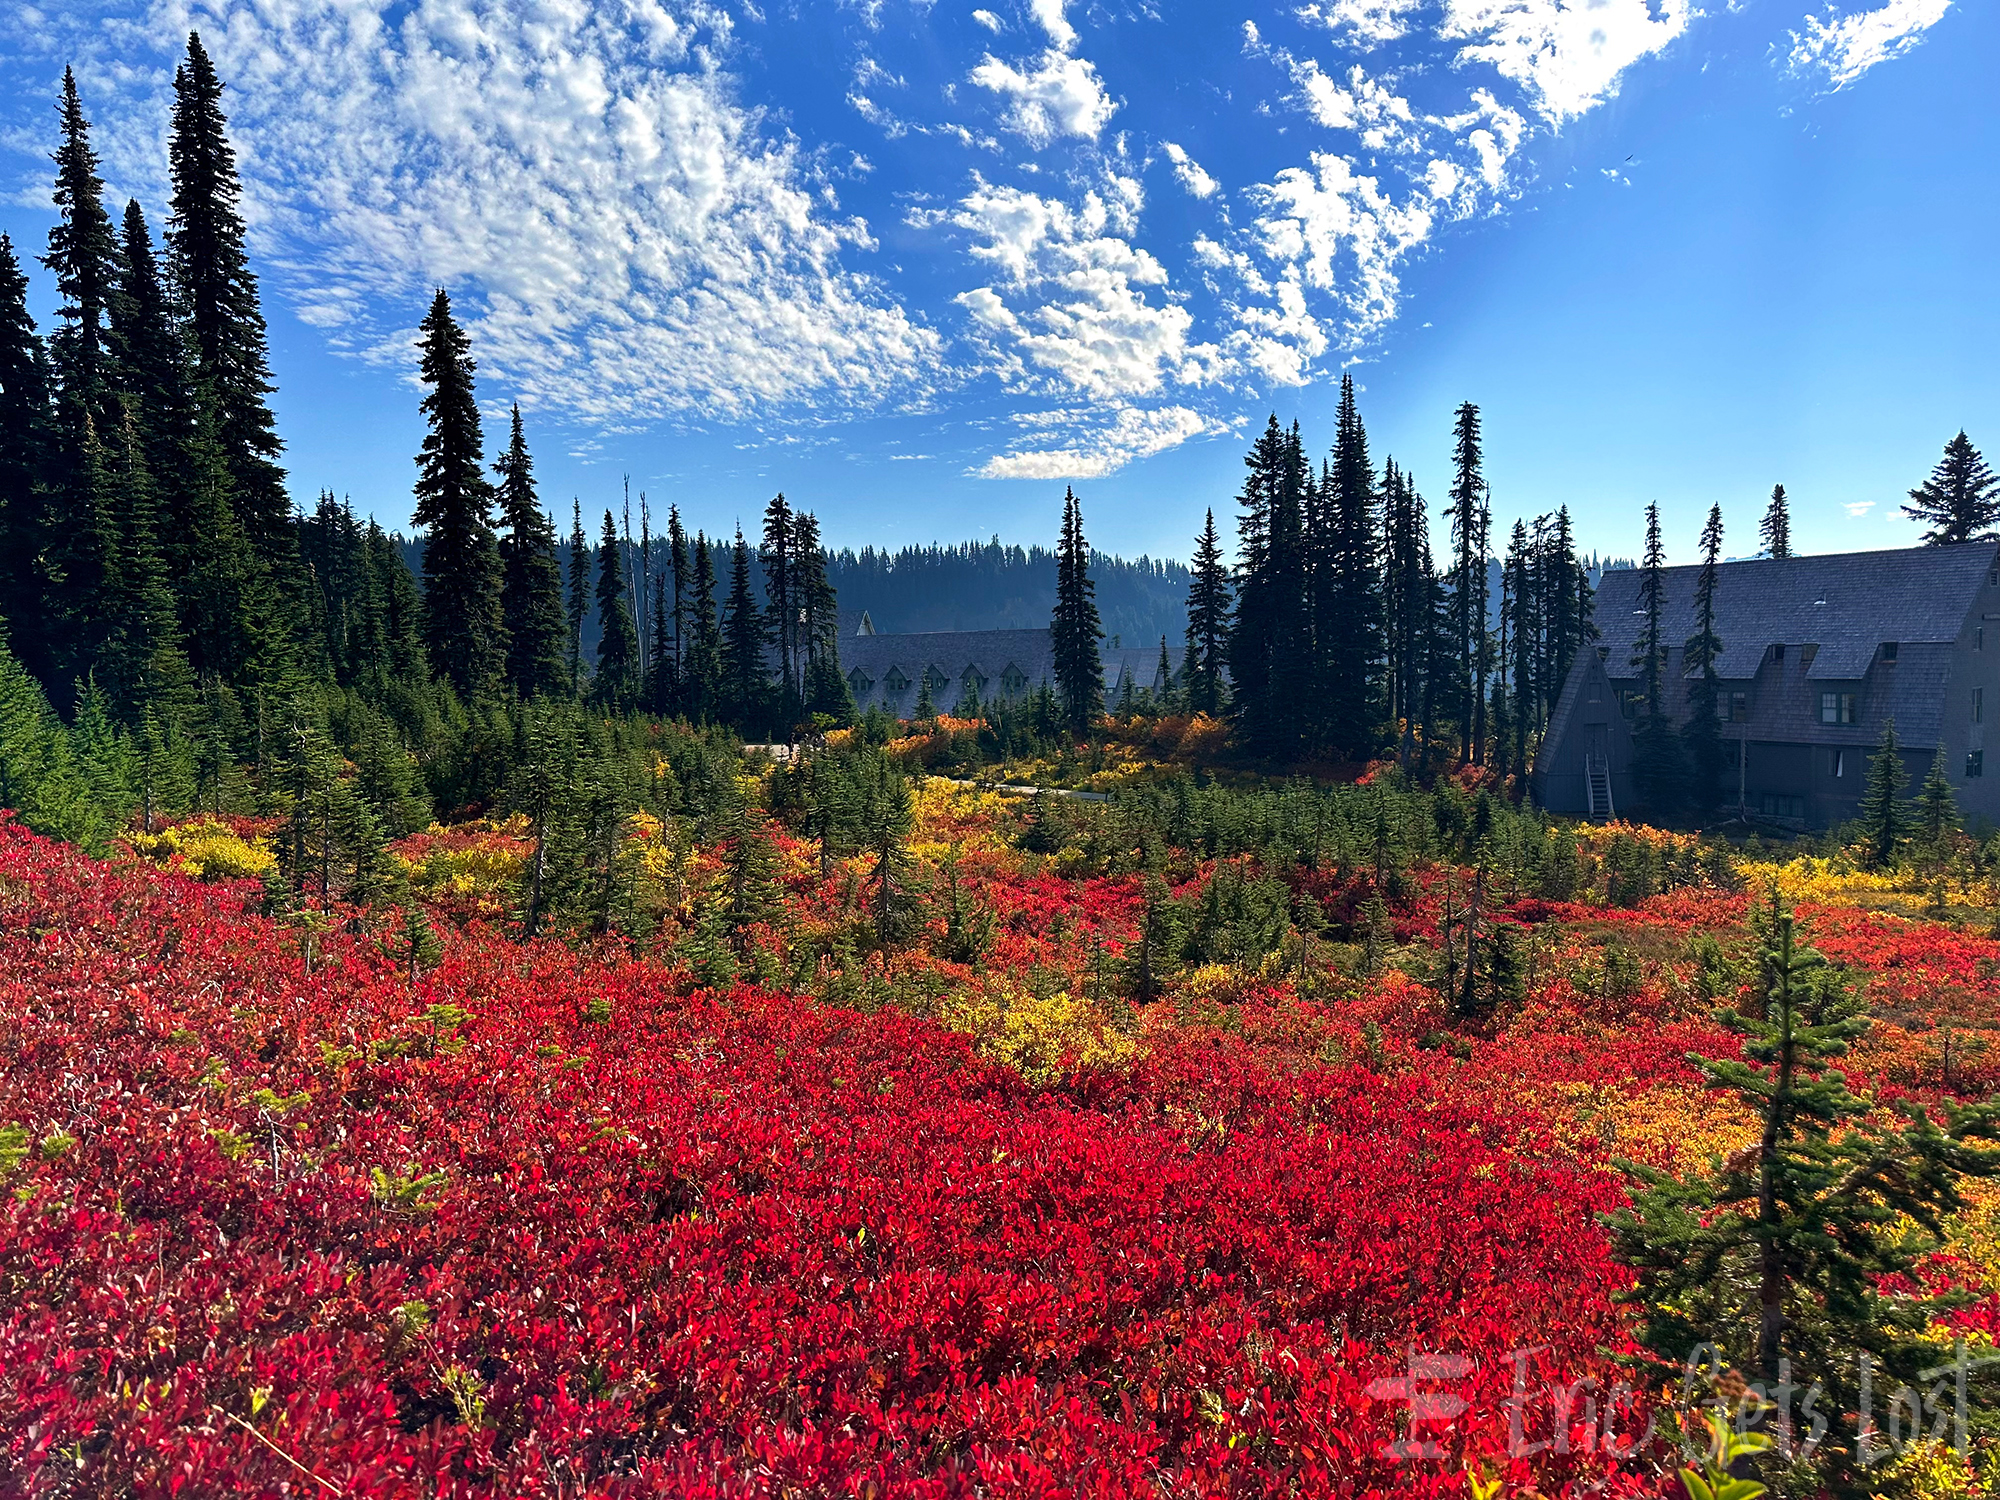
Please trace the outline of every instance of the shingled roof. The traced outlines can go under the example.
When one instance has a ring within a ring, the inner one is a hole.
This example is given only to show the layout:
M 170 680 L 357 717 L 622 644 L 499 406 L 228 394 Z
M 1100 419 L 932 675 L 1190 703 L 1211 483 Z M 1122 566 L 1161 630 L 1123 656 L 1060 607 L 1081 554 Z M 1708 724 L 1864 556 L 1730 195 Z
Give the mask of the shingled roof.
M 1723 679 L 1753 678 L 1770 645 L 1815 645 L 1818 649 L 1807 675 L 1820 680 L 1859 680 L 1884 642 L 1949 644 L 1957 640 L 1981 583 L 2000 557 L 2000 543 L 1983 543 L 1730 562 L 1717 565 L 1716 631 L 1723 645 L 1717 669 Z M 1632 677 L 1628 664 L 1646 623 L 1640 602 L 1642 571 L 1622 569 L 1604 573 L 1597 589 L 1595 617 L 1611 677 Z M 1692 565 L 1663 569 L 1662 639 L 1677 653 L 1696 630 L 1695 593 L 1701 567 Z

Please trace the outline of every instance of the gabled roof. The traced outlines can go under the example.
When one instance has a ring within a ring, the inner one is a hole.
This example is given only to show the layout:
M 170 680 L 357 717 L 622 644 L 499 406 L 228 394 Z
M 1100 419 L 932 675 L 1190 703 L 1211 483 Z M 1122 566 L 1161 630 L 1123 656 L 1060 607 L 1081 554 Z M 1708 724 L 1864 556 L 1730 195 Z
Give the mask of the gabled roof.
M 1814 645 L 1819 648 L 1807 675 L 1818 680 L 1861 679 L 1882 643 L 1951 643 L 1957 640 L 1981 584 L 2000 556 L 2000 543 L 1981 543 L 1722 563 L 1717 567 L 1716 632 L 1723 645 L 1717 673 L 1726 680 L 1754 677 L 1769 645 Z M 1642 571 L 1621 569 L 1604 573 L 1597 589 L 1595 616 L 1610 675 L 1621 678 L 1632 676 L 1629 660 L 1646 624 L 1640 606 Z M 1663 569 L 1662 640 L 1677 653 L 1696 630 L 1695 591 L 1701 568 L 1691 565 Z

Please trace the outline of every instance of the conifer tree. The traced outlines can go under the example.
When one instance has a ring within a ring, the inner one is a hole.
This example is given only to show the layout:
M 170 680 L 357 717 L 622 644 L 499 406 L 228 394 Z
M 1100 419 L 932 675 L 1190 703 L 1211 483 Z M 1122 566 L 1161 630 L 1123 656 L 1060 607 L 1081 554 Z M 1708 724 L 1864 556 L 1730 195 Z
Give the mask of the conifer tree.
M 62 439 L 74 456 L 86 419 L 101 432 L 116 425 L 116 357 L 110 329 L 111 306 L 120 282 L 120 247 L 103 199 L 104 188 L 72 69 L 65 68 L 62 88 L 60 145 L 53 158 L 57 168 L 53 200 L 58 216 L 42 263 L 54 273 L 60 306 L 49 350 L 61 412 Z
M 1859 821 L 1864 861 L 1871 870 L 1893 866 L 1900 846 L 1909 831 L 1909 818 L 1902 798 L 1909 778 L 1902 762 L 1893 720 L 1886 720 L 1878 745 L 1868 763 L 1864 793 L 1859 806 Z
M 1391 460 L 1384 467 L 1383 490 L 1385 544 L 1384 595 L 1388 624 L 1389 714 L 1399 727 L 1399 758 L 1408 760 L 1421 728 L 1428 739 L 1432 684 L 1428 670 L 1429 650 L 1439 614 L 1439 591 L 1429 541 L 1426 507 L 1410 476 Z
M 573 499 L 573 522 L 569 542 L 569 572 L 566 616 L 568 669 L 572 693 L 582 693 L 584 666 L 582 645 L 585 625 L 589 618 L 591 590 L 590 548 L 580 517 L 580 500 Z
M 228 475 L 240 530 L 257 554 L 284 574 L 291 559 L 290 504 L 279 459 L 282 448 L 268 400 L 272 391 L 267 332 L 256 278 L 247 256 L 236 161 L 221 103 L 223 87 L 197 33 L 190 33 L 186 57 L 176 70 L 169 150 L 172 195 L 167 237 L 174 282 L 187 315 L 198 389 L 212 412 L 215 437 Z
M 1963 429 L 1946 445 L 1943 456 L 1925 483 L 1908 492 L 1912 503 L 1901 507 L 1906 516 L 1930 526 L 1923 539 L 1926 545 L 1948 545 L 1974 541 L 1989 541 L 2000 534 L 2000 482 L 1971 443 Z
M 567 673 L 563 591 L 553 523 L 541 507 L 534 483 L 532 461 L 525 440 L 518 402 L 512 408 L 508 451 L 494 466 L 500 478 L 498 494 L 501 523 L 507 530 L 498 543 L 501 567 L 501 617 L 507 643 L 507 680 L 522 697 L 556 693 L 563 687 Z
M 1689 715 L 1683 730 L 1689 780 L 1689 803 L 1698 816 L 1707 814 L 1721 798 L 1724 751 L 1720 733 L 1721 690 L 1717 666 L 1724 644 L 1716 632 L 1716 593 L 1724 527 L 1719 504 L 1712 506 L 1701 536 L 1702 563 L 1695 590 L 1696 632 L 1685 644 L 1685 671 L 1700 674 L 1688 689 Z
M 1191 564 L 1187 611 L 1187 631 L 1182 672 L 1188 710 L 1192 713 L 1218 714 L 1223 707 L 1224 691 L 1223 672 L 1229 640 L 1231 613 L 1231 592 L 1227 569 L 1219 544 L 1212 507 L 1206 511 L 1204 529 L 1197 539 Z
M 799 601 L 794 598 L 794 515 L 781 492 L 766 507 L 762 542 L 759 552 L 765 603 L 765 621 L 777 668 L 777 710 L 786 721 L 792 717 L 799 686 Z
M 1536 643 L 1544 612 L 1536 585 L 1536 552 L 1524 521 L 1516 519 L 1502 565 L 1501 666 L 1507 690 L 1506 762 L 1509 767 L 1525 774 L 1530 746 L 1536 726 Z
M 1454 555 L 1450 607 L 1457 666 L 1450 704 L 1459 721 L 1462 761 L 1471 762 L 1483 759 L 1485 719 L 1483 663 L 1486 657 L 1487 558 L 1490 518 L 1487 507 L 1479 408 L 1468 400 L 1456 410 L 1454 432 L 1454 475 L 1446 514 L 1450 521 Z
M 1789 508 L 1785 489 L 1782 484 L 1775 484 L 1768 507 L 1760 524 L 1764 554 L 1776 561 L 1792 557 L 1789 529 Z
M 500 564 L 491 518 L 492 490 L 484 474 L 483 437 L 474 388 L 475 364 L 466 338 L 453 317 L 448 294 L 440 288 L 420 329 L 421 379 L 430 388 L 420 405 L 430 427 L 419 454 L 413 521 L 427 531 L 424 552 L 425 640 L 431 662 L 464 697 L 482 694 L 495 686 L 507 659 L 502 623 Z
M 148 226 L 140 205 L 134 200 L 126 206 L 122 234 L 120 280 L 110 304 L 110 322 L 122 393 L 131 412 L 158 504 L 161 549 L 175 577 L 181 578 L 208 561 L 189 552 L 195 518 L 187 487 L 190 447 L 198 428 L 198 413 L 187 365 L 185 344 L 158 267 Z
M 1376 511 L 1376 481 L 1350 375 L 1344 373 L 1332 470 L 1321 503 L 1330 530 L 1321 554 L 1329 578 L 1319 593 L 1322 603 L 1314 628 L 1326 674 L 1318 684 L 1323 741 L 1337 754 L 1353 761 L 1373 754 L 1384 703 L 1380 685 L 1383 639 L 1379 526 Z
M 778 852 L 766 829 L 763 816 L 752 804 L 741 804 L 723 849 L 724 881 L 723 914 L 731 945 L 740 958 L 748 956 L 751 931 L 756 925 L 773 920 L 781 911 Z
M 717 582 L 712 549 L 705 534 L 697 533 L 693 558 L 693 594 L 684 677 L 685 711 L 698 722 L 713 722 L 723 710 L 722 636 L 717 609 Z
M 673 700 L 662 707 L 677 710 L 685 710 L 686 662 L 689 640 L 689 617 L 692 576 L 688 539 L 676 505 L 670 505 L 668 533 L 669 545 L 669 579 L 672 592 L 671 617 L 673 660 Z
M 752 588 L 750 551 L 739 528 L 734 541 L 730 587 L 721 624 L 721 687 L 724 716 L 746 736 L 766 729 L 768 688 L 764 650 L 766 638 L 764 623 Z
M 39 604 L 40 584 L 32 562 L 40 539 L 40 486 L 47 468 L 51 418 L 46 354 L 27 306 L 28 282 L 9 237 L 0 233 L 0 618 L 18 627 L 33 621 Z
M 595 595 L 600 631 L 592 689 L 594 699 L 605 707 L 627 710 L 636 702 L 639 688 L 638 637 L 626 586 L 617 529 L 611 511 L 606 510 L 598 556 L 598 576 Z
M 1757 1014 L 1724 1008 L 1716 1021 L 1744 1038 L 1741 1058 L 1694 1058 L 1710 1087 L 1762 1123 L 1758 1143 L 1709 1169 L 1671 1174 L 1625 1161 L 1618 1165 L 1644 1185 L 1608 1222 L 1618 1254 L 1638 1272 L 1630 1300 L 1641 1309 L 1640 1341 L 1658 1360 L 1662 1382 L 1678 1384 L 1702 1350 L 1760 1383 L 1763 1394 L 1794 1403 L 1762 1418 L 1801 1467 L 1785 1490 L 1857 1499 L 1883 1487 L 1852 1418 L 1903 1383 L 1921 1388 L 1942 1361 L 1931 1333 L 1946 1302 L 1924 1289 L 1915 1268 L 1941 1245 L 1944 1217 L 1960 1211 L 1962 1181 L 2000 1173 L 2000 1153 L 1987 1144 L 2000 1128 L 2000 1104 L 1928 1107 L 1911 1100 L 1889 1105 L 1853 1093 L 1837 1064 L 1870 1023 L 1834 969 L 1798 940 L 1792 915 L 1774 894 L 1759 924 L 1765 995 Z M 1807 1456 L 1796 1445 L 1817 1427 L 1812 1406 L 1829 1419 L 1823 1441 Z M 1992 1395 L 1977 1381 L 1968 1394 L 1985 1407 Z M 1797 1398 L 1814 1384 L 1819 1388 L 1803 1408 Z
M 1634 778 L 1643 805 L 1658 815 L 1670 815 L 1678 804 L 1682 783 L 1679 747 L 1673 734 L 1664 699 L 1667 647 L 1662 634 L 1665 603 L 1664 556 L 1657 504 L 1648 504 L 1646 542 L 1639 598 L 1646 621 L 1629 662 L 1640 679 L 1644 710 L 1635 730 Z
M 652 582 L 651 617 L 648 633 L 650 642 L 647 657 L 647 674 L 642 701 L 650 713 L 671 714 L 678 687 L 674 649 L 666 600 L 667 582 L 663 577 L 656 577 Z
M 1063 520 L 1057 552 L 1058 566 L 1057 596 L 1051 626 L 1054 682 L 1071 735 L 1088 735 L 1101 710 L 1103 669 L 1098 644 L 1102 634 L 1089 568 L 1089 547 L 1084 535 L 1079 502 L 1071 491 L 1066 491 Z
M 795 512 L 793 527 L 792 588 L 799 624 L 798 650 L 801 654 L 803 709 L 807 715 L 824 717 L 840 724 L 852 723 L 856 711 L 852 691 L 840 668 L 837 598 L 827 576 L 826 555 L 816 517 L 811 512 Z
M 1949 777 L 1945 748 L 1940 744 L 1917 797 L 1916 834 L 1935 859 L 1943 856 L 1951 836 L 1959 831 L 1959 815 Z
M 1229 650 L 1232 707 L 1246 738 L 1261 749 L 1268 749 L 1278 737 L 1273 705 L 1276 641 L 1285 624 L 1284 576 L 1291 564 L 1280 555 L 1296 536 L 1296 525 L 1286 525 L 1287 441 L 1274 414 L 1244 460 L 1247 471 L 1239 497 L 1236 605 Z

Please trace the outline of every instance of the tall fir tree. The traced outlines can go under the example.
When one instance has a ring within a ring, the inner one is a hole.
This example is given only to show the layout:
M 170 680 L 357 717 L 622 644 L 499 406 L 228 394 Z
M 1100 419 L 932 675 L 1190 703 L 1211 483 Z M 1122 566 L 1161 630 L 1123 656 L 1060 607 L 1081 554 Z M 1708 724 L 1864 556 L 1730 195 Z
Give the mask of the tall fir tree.
M 569 569 L 565 619 L 567 664 L 572 694 L 582 694 L 585 666 L 583 652 L 584 628 L 590 616 L 591 580 L 591 551 L 581 518 L 580 501 L 573 498 L 572 528 L 569 539 Z
M 1695 592 L 1696 633 L 1685 644 L 1685 671 L 1693 679 L 1688 688 L 1689 715 L 1683 727 L 1690 806 L 1697 816 L 1705 816 L 1721 798 L 1725 753 L 1720 731 L 1721 694 L 1718 664 L 1724 644 L 1717 632 L 1716 607 L 1724 523 L 1719 504 L 1712 506 L 1700 538 L 1702 561 Z
M 1760 524 L 1760 531 L 1764 554 L 1775 561 L 1792 557 L 1790 537 L 1789 505 L 1784 485 L 1780 483 L 1774 485 L 1768 506 Z
M 1539 719 L 1537 649 L 1547 623 L 1548 608 L 1539 588 L 1540 571 L 1537 565 L 1542 550 L 1532 541 L 1524 521 L 1515 520 L 1503 566 L 1503 630 L 1507 631 L 1512 649 L 1503 662 L 1508 687 L 1509 729 L 1507 758 L 1509 769 L 1524 776 Z
M 48 465 L 51 430 L 49 379 L 45 350 L 27 305 L 28 283 L 10 238 L 0 233 L 0 618 L 16 628 L 32 624 L 38 611 L 40 588 L 34 560 L 40 541 L 40 489 Z
M 602 538 L 598 553 L 598 574 L 595 597 L 600 630 L 592 692 L 596 702 L 615 710 L 630 710 L 637 702 L 640 687 L 639 642 L 625 575 L 617 526 L 610 510 L 605 511 Z
M 1639 599 L 1645 621 L 1629 662 L 1639 679 L 1643 705 L 1635 730 L 1634 780 L 1642 804 L 1657 817 L 1670 817 L 1677 808 L 1682 790 L 1681 756 L 1665 703 L 1665 681 L 1669 651 L 1662 632 L 1665 603 L 1664 554 L 1657 503 L 1648 505 L 1646 539 Z
M 1069 733 L 1079 736 L 1089 734 L 1102 709 L 1102 666 L 1099 643 L 1103 634 L 1089 571 L 1090 555 L 1083 528 L 1080 505 L 1072 490 L 1066 490 L 1062 525 L 1057 550 L 1057 594 L 1051 625 L 1054 679 Z
M 802 705 L 805 714 L 844 724 L 852 722 L 856 711 L 851 688 L 841 672 L 836 594 L 828 578 L 825 552 L 816 516 L 803 510 L 794 514 L 793 528 L 792 589 L 798 618 Z
M 1263 745 L 1272 737 L 1273 651 L 1281 613 L 1274 558 L 1276 522 L 1286 462 L 1285 435 L 1274 412 L 1245 459 L 1246 473 L 1239 497 L 1236 605 L 1229 649 L 1232 707 L 1246 739 Z
M 117 586 L 115 505 L 104 441 L 122 428 L 124 410 L 117 388 L 118 368 L 109 319 L 120 278 L 120 248 L 102 199 L 103 187 L 73 72 L 66 68 L 63 80 L 54 197 L 58 216 L 43 263 L 54 273 L 59 300 L 57 324 L 49 343 L 56 401 L 54 458 L 42 512 L 36 557 L 40 574 L 40 628 L 17 637 L 56 701 L 65 700 L 64 686 L 93 672 L 110 636 L 109 602 Z
M 420 405 L 429 427 L 419 455 L 413 522 L 426 531 L 423 566 L 426 620 L 425 640 L 431 662 L 463 696 L 475 696 L 494 688 L 506 663 L 506 642 L 502 627 L 500 562 L 491 519 L 492 490 L 484 474 L 483 436 L 474 387 L 475 361 L 470 357 L 469 342 L 452 315 L 448 294 L 440 288 L 420 329 L 420 378 L 430 388 Z
M 247 255 L 237 164 L 221 102 L 224 88 L 197 33 L 190 32 L 185 60 L 176 68 L 168 158 L 173 193 L 167 235 L 173 279 L 186 314 L 195 355 L 195 377 L 202 400 L 212 409 L 214 434 L 229 478 L 240 530 L 257 554 L 283 574 L 290 564 L 293 539 L 281 444 L 268 399 L 272 392 L 267 335 L 256 277 Z
M 523 698 L 563 691 L 568 676 L 563 590 L 553 522 L 541 507 L 534 480 L 532 459 L 526 444 L 518 402 L 512 408 L 508 450 L 496 464 L 500 521 L 506 532 L 498 542 L 501 570 L 501 620 L 507 642 L 506 679 Z
M 731 561 L 731 578 L 721 625 L 721 689 L 724 716 L 745 735 L 764 732 L 770 706 L 765 658 L 766 628 L 751 582 L 751 551 L 740 530 L 736 534 Z
M 1351 375 L 1344 374 L 1332 471 L 1321 504 L 1330 532 L 1320 554 L 1328 576 L 1314 630 L 1328 674 L 1319 686 L 1323 732 L 1319 739 L 1337 754 L 1351 760 L 1365 759 L 1375 751 L 1384 704 L 1380 678 L 1384 653 L 1382 611 L 1380 541 L 1374 472 L 1368 453 L 1365 428 L 1356 403 Z
M 688 645 L 688 621 L 692 580 L 689 542 L 677 506 L 670 505 L 668 527 L 668 575 L 671 592 L 672 671 L 673 699 L 664 708 L 674 711 L 684 711 L 686 680 L 686 660 Z
M 1385 547 L 1384 592 L 1390 666 L 1388 679 L 1389 713 L 1398 735 L 1398 757 L 1407 760 L 1414 750 L 1420 728 L 1427 732 L 1427 657 L 1437 611 L 1438 586 L 1429 542 L 1427 509 L 1410 476 L 1391 460 L 1384 466 L 1383 489 Z
M 1219 714 L 1224 705 L 1224 678 L 1232 612 L 1232 595 L 1227 568 L 1219 543 L 1212 507 L 1206 511 L 1204 528 L 1197 540 L 1190 567 L 1186 635 L 1182 674 L 1187 707 L 1191 713 Z
M 777 670 L 777 710 L 787 720 L 794 714 L 799 686 L 799 638 L 798 603 L 794 596 L 793 536 L 794 514 L 781 492 L 767 504 L 759 556 L 765 604 L 765 623 Z
M 1925 545 L 1949 545 L 1975 541 L 1989 541 L 2000 535 L 2000 476 L 1995 476 L 1962 429 L 1946 446 L 1942 458 L 1922 485 L 1908 492 L 1912 503 L 1902 506 L 1904 514 L 1930 527 L 1923 539 Z
M 718 613 L 718 580 L 714 565 L 713 550 L 705 534 L 697 533 L 693 553 L 689 633 L 683 672 L 687 714 L 698 722 L 714 722 L 723 711 L 722 635 Z
M 1486 658 L 1487 559 L 1489 518 L 1483 469 L 1483 450 L 1479 407 L 1467 400 L 1455 412 L 1453 447 L 1454 472 L 1447 515 L 1451 524 L 1453 563 L 1450 603 L 1453 634 L 1459 663 L 1449 705 L 1459 723 L 1462 760 L 1470 762 L 1483 758 L 1485 717 L 1483 664 Z

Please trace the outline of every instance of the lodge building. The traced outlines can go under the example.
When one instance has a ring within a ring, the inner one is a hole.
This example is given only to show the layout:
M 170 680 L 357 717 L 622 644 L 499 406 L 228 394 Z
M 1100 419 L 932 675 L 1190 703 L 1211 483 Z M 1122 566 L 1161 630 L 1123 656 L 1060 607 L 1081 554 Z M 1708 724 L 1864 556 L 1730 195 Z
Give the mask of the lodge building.
M 1970 826 L 2000 822 L 2000 768 L 1984 761 L 1987 715 L 2000 712 L 2000 543 L 1984 543 L 1723 563 L 1716 568 L 1715 631 L 1720 640 L 1718 717 L 1729 769 L 1723 805 L 1791 828 L 1825 828 L 1857 815 L 1868 761 L 1886 722 L 1893 719 L 1912 791 L 1921 782 L 1941 744 L 1961 814 Z M 1605 572 L 1596 593 L 1597 641 L 1577 654 L 1532 771 L 1534 796 L 1551 812 L 1608 818 L 1636 805 L 1632 732 L 1643 694 L 1641 671 L 1631 663 L 1646 626 L 1639 570 Z M 1678 730 L 1691 712 L 1685 642 L 1696 634 L 1697 565 L 1663 569 L 1662 640 L 1668 716 Z

